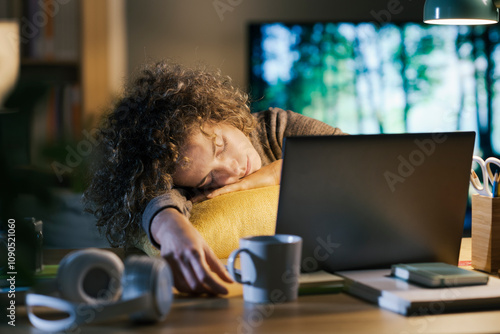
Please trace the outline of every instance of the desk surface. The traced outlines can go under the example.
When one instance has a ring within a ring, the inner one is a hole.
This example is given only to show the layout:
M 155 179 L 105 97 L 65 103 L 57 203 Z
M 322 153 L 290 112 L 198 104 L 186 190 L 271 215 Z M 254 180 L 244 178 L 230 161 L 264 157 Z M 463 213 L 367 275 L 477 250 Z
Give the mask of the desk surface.
M 149 326 L 132 326 L 125 317 L 106 324 L 90 325 L 81 327 L 81 333 L 219 333 L 364 333 L 491 333 L 500 331 L 500 311 L 488 311 L 465 313 L 439 314 L 415 317 L 406 317 L 387 311 L 343 293 L 308 296 L 300 296 L 297 301 L 284 304 L 254 305 L 243 302 L 241 286 L 235 284 L 229 284 L 230 295 L 219 298 L 176 298 L 170 313 L 163 322 Z M 42 333 L 29 325 L 23 308 L 19 306 L 15 327 L 7 326 L 4 318 L 0 325 L 0 332 L 6 333 L 5 329 L 9 329 L 8 333 Z M 463 239 L 460 257 L 460 261 L 469 261 L 471 257 L 470 250 L 470 239 Z

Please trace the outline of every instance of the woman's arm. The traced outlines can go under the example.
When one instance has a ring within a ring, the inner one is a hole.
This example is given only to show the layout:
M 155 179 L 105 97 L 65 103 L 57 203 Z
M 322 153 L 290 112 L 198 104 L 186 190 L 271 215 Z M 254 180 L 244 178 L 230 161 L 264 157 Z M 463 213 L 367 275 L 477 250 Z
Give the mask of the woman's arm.
M 201 201 L 208 198 L 209 199 L 227 193 L 236 191 L 245 190 L 275 185 L 279 185 L 280 183 L 282 160 L 279 159 L 249 175 L 235 183 L 219 188 L 205 195 L 204 194 L 196 196 L 191 200 L 194 202 Z
M 224 294 L 228 291 L 214 279 L 212 272 L 227 282 L 232 282 L 224 267 L 189 220 L 191 202 L 186 199 L 185 194 L 181 189 L 171 189 L 164 194 L 155 198 L 149 202 L 143 214 L 142 224 L 152 244 L 159 249 L 161 254 L 167 261 L 171 267 L 174 278 L 175 287 L 181 292 L 192 293 Z
M 315 119 L 287 110 L 276 108 L 272 108 L 255 114 L 257 121 L 257 125 L 256 129 L 250 136 L 252 143 L 259 154 L 265 166 L 253 173 L 235 183 L 222 187 L 211 192 L 206 195 L 200 195 L 196 196 L 191 200 L 194 202 L 201 201 L 208 198 L 212 198 L 230 192 L 250 189 L 280 184 L 281 169 L 282 163 L 281 157 L 284 138 L 288 136 L 321 135 L 346 135 L 341 130 Z
M 166 208 L 159 212 L 153 219 L 151 226 L 151 234 L 156 243 L 160 245 L 160 251 L 162 256 L 166 259 L 170 266 L 173 274 L 175 287 L 181 292 L 198 294 L 205 293 L 216 295 L 219 294 L 227 294 L 227 289 L 215 280 L 212 273 L 214 273 L 226 282 L 232 282 L 232 280 L 219 260 L 195 228 L 191 224 L 187 217 L 174 208 Z

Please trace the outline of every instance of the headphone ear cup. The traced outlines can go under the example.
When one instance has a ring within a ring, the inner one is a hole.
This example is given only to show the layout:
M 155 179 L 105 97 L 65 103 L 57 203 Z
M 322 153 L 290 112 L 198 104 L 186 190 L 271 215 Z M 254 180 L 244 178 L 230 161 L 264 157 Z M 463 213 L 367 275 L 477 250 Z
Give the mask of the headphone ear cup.
M 160 321 L 164 319 L 170 309 L 173 298 L 173 281 L 171 271 L 166 261 L 162 258 L 157 258 L 145 256 L 130 256 L 125 261 L 125 267 L 122 279 L 123 292 L 122 295 L 122 300 L 129 300 L 145 294 L 150 294 L 151 305 L 130 315 L 131 319 L 135 321 L 146 322 Z
M 115 301 L 120 297 L 122 289 L 121 282 L 124 266 L 120 258 L 112 252 L 89 247 L 88 249 L 78 250 L 70 253 L 64 257 L 59 266 L 57 274 L 56 282 L 58 290 L 62 298 L 75 302 L 81 302 L 92 304 Z

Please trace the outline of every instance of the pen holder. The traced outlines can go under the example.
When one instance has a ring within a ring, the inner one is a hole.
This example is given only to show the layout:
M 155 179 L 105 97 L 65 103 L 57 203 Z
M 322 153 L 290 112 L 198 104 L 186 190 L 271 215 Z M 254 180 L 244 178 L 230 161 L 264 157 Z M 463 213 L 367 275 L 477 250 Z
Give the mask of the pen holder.
M 500 268 L 500 197 L 495 198 L 474 194 L 472 197 L 472 211 L 471 234 L 471 251 L 472 259 L 471 264 L 473 268 L 490 273 L 497 272 Z

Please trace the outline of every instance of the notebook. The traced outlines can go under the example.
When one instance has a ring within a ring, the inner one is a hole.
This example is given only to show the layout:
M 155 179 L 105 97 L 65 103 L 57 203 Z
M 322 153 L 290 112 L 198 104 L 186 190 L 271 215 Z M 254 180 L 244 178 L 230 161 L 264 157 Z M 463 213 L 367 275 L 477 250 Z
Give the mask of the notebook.
M 500 309 L 500 279 L 491 276 L 488 283 L 483 285 L 452 287 L 426 288 L 391 276 L 391 269 L 374 269 L 372 270 L 358 270 L 341 272 L 337 273 L 345 279 L 345 291 L 350 294 L 376 304 L 385 309 L 407 316 L 413 316 L 430 314 L 434 315 L 444 313 L 477 310 Z
M 475 132 L 449 132 L 443 133 L 287 137 L 284 142 L 282 171 L 277 218 L 276 233 L 300 235 L 303 239 L 301 267 L 306 272 L 322 269 L 329 272 L 373 268 L 390 268 L 391 264 L 418 262 L 442 262 L 457 265 L 466 209 Z

